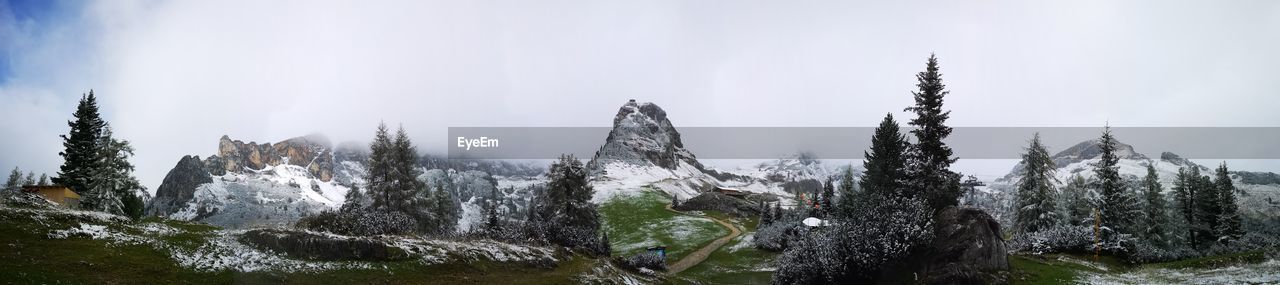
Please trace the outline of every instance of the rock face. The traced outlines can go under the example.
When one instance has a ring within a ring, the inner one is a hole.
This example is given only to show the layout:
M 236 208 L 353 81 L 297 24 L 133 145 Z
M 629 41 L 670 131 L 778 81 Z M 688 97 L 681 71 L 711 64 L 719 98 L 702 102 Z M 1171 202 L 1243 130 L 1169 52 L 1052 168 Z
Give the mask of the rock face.
M 982 284 L 999 283 L 999 272 L 1009 270 L 1009 265 L 1006 246 L 1000 235 L 1000 224 L 992 217 L 980 209 L 972 208 L 947 207 L 935 215 L 935 235 L 924 268 L 927 283 L 936 284 Z
M 729 214 L 733 216 L 742 217 L 760 216 L 759 202 L 767 200 L 771 198 L 764 195 L 756 194 L 752 194 L 742 199 L 733 197 L 717 192 L 705 192 L 700 195 L 681 202 L 672 208 L 681 211 L 695 211 L 714 210 Z
M 268 143 L 260 144 L 253 142 L 245 143 L 238 140 L 232 140 L 225 135 L 220 138 L 217 159 L 221 161 L 223 171 L 240 173 L 247 169 L 252 170 L 262 169 L 268 166 L 287 164 L 305 167 L 314 176 L 325 182 L 331 181 L 333 177 L 334 161 L 331 143 L 323 136 L 314 135 L 289 139 L 275 144 Z M 211 158 L 210 165 L 218 162 Z
M 700 170 L 704 169 L 692 153 L 685 149 L 681 141 L 680 135 L 673 126 L 662 109 L 653 103 L 641 103 L 631 100 L 620 108 L 613 121 L 613 127 L 604 144 L 589 164 L 593 170 L 610 162 L 622 162 L 644 166 L 653 165 L 672 170 L 677 169 L 682 161 Z
M 147 207 L 146 214 L 164 216 L 172 213 L 185 206 L 186 203 L 192 199 L 197 187 L 203 184 L 212 182 L 210 175 L 206 170 L 206 164 L 197 156 L 184 156 L 173 169 L 168 172 L 161 185 L 157 190 L 156 196 Z

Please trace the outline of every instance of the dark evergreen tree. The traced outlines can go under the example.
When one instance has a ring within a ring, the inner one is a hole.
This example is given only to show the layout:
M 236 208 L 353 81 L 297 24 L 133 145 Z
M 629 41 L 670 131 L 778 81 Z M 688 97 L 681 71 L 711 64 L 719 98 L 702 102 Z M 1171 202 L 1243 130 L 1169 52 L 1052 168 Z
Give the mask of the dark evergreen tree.
M 391 153 L 393 185 L 391 197 L 393 200 L 390 204 L 393 208 L 402 212 L 410 212 L 410 201 L 415 195 L 425 184 L 417 179 L 419 172 L 416 167 L 418 158 L 417 150 L 416 150 L 403 127 L 399 127 L 395 136 Z
M 1238 212 L 1238 207 L 1236 203 L 1235 193 L 1237 190 L 1234 186 L 1229 174 L 1228 167 L 1224 161 L 1216 170 L 1214 184 L 1214 186 L 1219 197 L 1216 201 L 1218 205 L 1218 222 L 1215 226 L 1215 233 L 1219 238 L 1219 242 L 1224 242 L 1227 240 L 1236 239 L 1242 236 L 1243 232 L 1241 228 L 1241 218 Z
M 1199 206 L 1195 204 L 1196 177 L 1199 174 L 1192 174 L 1192 172 L 1198 173 L 1198 169 L 1193 166 L 1190 173 L 1186 168 L 1180 168 L 1175 179 L 1173 188 L 1174 192 L 1177 211 L 1183 219 L 1186 230 L 1185 240 L 1194 248 L 1198 247 L 1195 227 L 1198 225 L 1197 214 Z
M 435 201 L 433 209 L 436 209 L 436 215 L 438 218 L 436 228 L 428 230 L 442 234 L 448 234 L 457 231 L 457 223 L 460 216 L 458 207 L 454 200 L 454 196 L 451 189 L 447 188 L 443 185 L 437 185 L 437 188 L 433 196 Z
M 887 114 L 875 131 L 873 138 L 870 152 L 864 151 L 864 166 L 865 170 L 860 182 L 862 190 L 869 195 L 875 195 L 896 194 L 902 190 L 905 177 L 905 166 L 906 160 L 904 156 L 909 146 L 904 135 L 899 132 L 899 127 L 891 114 Z
M 857 195 L 856 183 L 853 174 L 852 165 L 848 165 L 843 172 L 839 187 L 839 199 L 835 207 L 834 211 L 838 217 L 846 218 L 853 214 L 857 206 L 855 202 Z
M 341 206 L 340 211 L 347 212 L 361 210 L 368 206 L 368 199 L 357 185 L 350 185 L 348 191 L 345 195 L 344 204 Z
M 1116 154 L 1116 141 L 1107 126 L 1104 131 L 1099 143 L 1101 154 L 1099 161 L 1094 164 L 1094 173 L 1098 181 L 1098 187 L 1101 197 L 1099 208 L 1101 226 L 1106 230 L 1103 235 L 1122 234 L 1130 234 L 1135 233 L 1130 226 L 1135 225 L 1134 219 L 1141 217 L 1140 209 L 1136 208 L 1137 202 L 1134 196 L 1128 193 L 1128 186 L 1122 179 L 1118 171 L 1119 158 Z
M 48 176 L 45 174 L 41 174 L 41 175 L 38 181 L 37 180 L 37 185 L 44 186 L 48 186 L 50 185 L 50 181 Z
M 392 198 L 396 196 L 396 177 L 394 176 L 395 166 L 393 160 L 394 152 L 392 143 L 385 124 L 380 123 L 375 133 L 375 137 L 370 146 L 370 152 L 366 177 L 366 187 L 371 200 L 371 208 L 375 210 L 386 211 L 394 210 Z
M 74 191 L 81 192 L 87 191 L 93 174 L 93 169 L 99 158 L 101 146 L 99 144 L 103 129 L 107 123 L 100 118 L 95 96 L 92 89 L 87 96 L 82 96 L 76 110 L 73 115 L 76 120 L 67 122 L 71 129 L 68 135 L 62 135 L 64 150 L 59 153 L 65 160 L 54 180 L 55 183 L 69 187 Z
M 916 113 L 916 117 L 908 123 L 916 128 L 910 132 L 915 135 L 916 142 L 911 146 L 906 165 L 907 181 L 906 197 L 922 197 L 935 212 L 947 206 L 957 205 L 961 194 L 960 184 L 960 175 L 951 171 L 949 167 L 956 159 L 951 157 L 953 151 L 943 142 L 950 134 L 953 129 L 945 124 L 950 112 L 942 109 L 945 95 L 949 93 L 943 84 L 936 57 L 932 53 L 927 62 L 926 70 L 917 74 L 918 91 L 913 92 L 915 105 L 904 110 Z
M 1220 212 L 1220 205 L 1218 201 L 1221 197 L 1218 193 L 1217 189 L 1209 176 L 1201 174 L 1198 168 L 1193 168 L 1190 173 L 1191 185 L 1194 194 L 1193 199 L 1196 206 L 1193 213 L 1194 218 L 1196 223 L 1190 226 L 1194 232 L 1195 240 L 1193 244 L 1200 248 L 1208 247 L 1219 239 L 1214 230 L 1215 226 L 1219 224 Z
M 835 186 L 832 178 L 828 177 L 823 186 L 823 191 L 820 196 L 819 204 L 818 208 L 820 217 L 825 217 L 832 211 L 834 195 L 835 195 L 834 190 Z
M 1021 179 L 1017 183 L 1015 221 L 1014 228 L 1020 233 L 1031 233 L 1054 226 L 1060 221 L 1055 194 L 1056 179 L 1054 175 L 1055 165 L 1047 150 L 1040 141 L 1040 136 L 1036 132 L 1022 157 L 1023 170 Z
M 484 210 L 486 215 L 485 228 L 491 233 L 499 231 L 501 227 L 498 209 L 503 198 L 497 187 L 493 187 L 489 195 L 487 203 L 484 204 Z
M 762 200 L 759 205 L 761 212 L 759 219 L 759 224 L 758 228 L 761 227 L 766 226 L 771 224 L 773 220 L 772 208 L 766 204 Z
M 1146 227 L 1144 233 L 1145 238 L 1154 245 L 1160 246 L 1164 246 L 1168 245 L 1167 228 L 1167 215 L 1165 209 L 1165 200 L 1162 194 L 1163 189 L 1158 179 L 1159 179 L 1154 166 L 1149 164 L 1147 167 L 1147 174 L 1144 179 L 1143 183 L 1144 187 L 1144 197 L 1146 201 L 1145 214 L 1145 223 Z
M 552 164 L 546 174 L 548 180 L 545 191 L 536 192 L 530 208 L 534 213 L 530 220 L 533 225 L 534 235 L 563 246 L 576 247 L 592 250 L 599 248 L 601 224 L 600 216 L 595 204 L 590 201 L 595 192 L 588 181 L 588 174 L 582 162 L 572 155 L 562 155 L 558 161 Z
M 611 256 L 612 249 L 611 247 L 611 243 L 608 237 L 607 231 L 601 231 L 601 238 L 599 242 L 600 248 L 597 253 L 602 256 Z

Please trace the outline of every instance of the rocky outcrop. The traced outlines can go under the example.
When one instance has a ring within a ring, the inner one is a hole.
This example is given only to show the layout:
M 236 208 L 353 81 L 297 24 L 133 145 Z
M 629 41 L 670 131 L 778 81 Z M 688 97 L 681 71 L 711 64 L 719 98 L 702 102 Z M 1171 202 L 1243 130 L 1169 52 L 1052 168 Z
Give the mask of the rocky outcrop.
M 246 170 L 253 170 L 262 169 L 268 166 L 287 164 L 305 167 L 311 174 L 322 181 L 328 182 L 333 179 L 334 160 L 331 143 L 324 137 L 316 135 L 294 138 L 273 144 L 269 143 L 259 144 L 255 142 L 246 143 L 238 140 L 232 140 L 225 135 L 220 138 L 217 157 L 217 161 L 210 159 L 211 163 L 221 162 L 223 172 L 242 172 Z
M 683 211 L 702 211 L 711 210 L 723 212 L 733 216 L 744 217 L 759 216 L 761 201 L 772 201 L 777 199 L 760 194 L 751 194 L 743 198 L 735 198 L 719 192 L 705 192 L 697 196 L 681 202 L 672 209 Z
M 156 216 L 165 216 L 171 214 L 181 208 L 192 199 L 197 187 L 206 183 L 211 183 L 212 179 L 205 166 L 198 156 L 184 156 L 173 169 L 168 172 L 156 193 L 156 197 L 147 205 L 146 214 Z
M 934 284 L 980 284 L 1003 283 L 1000 272 L 1007 271 L 1009 267 L 1006 247 L 1001 235 L 1000 224 L 984 211 L 976 208 L 948 207 L 935 214 L 935 236 L 928 250 L 928 257 L 923 268 L 927 279 L 925 283 Z
M 653 165 L 668 169 L 676 169 L 683 162 L 703 171 L 703 167 L 691 152 L 685 149 L 679 134 L 668 119 L 664 110 L 652 103 L 641 103 L 631 100 L 620 108 L 613 122 L 613 127 L 604 144 L 597 152 L 588 166 L 594 170 L 608 163 L 621 162 L 644 166 Z

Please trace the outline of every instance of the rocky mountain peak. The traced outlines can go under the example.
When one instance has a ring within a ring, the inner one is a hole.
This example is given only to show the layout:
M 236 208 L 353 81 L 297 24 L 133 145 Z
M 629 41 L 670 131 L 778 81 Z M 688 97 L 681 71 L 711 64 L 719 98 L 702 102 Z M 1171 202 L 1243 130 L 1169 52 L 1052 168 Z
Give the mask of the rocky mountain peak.
M 277 165 L 287 164 L 305 167 L 314 176 L 322 181 L 328 182 L 333 178 L 334 158 L 332 151 L 332 145 L 328 139 L 320 135 L 310 135 L 288 139 L 274 144 L 268 143 L 245 142 L 238 140 L 233 140 L 224 134 L 219 140 L 218 154 L 206 159 L 205 164 L 211 168 L 214 174 L 229 172 L 240 173 L 246 170 L 255 170 Z M 219 164 L 221 169 L 216 169 Z
M 665 111 L 655 104 L 647 102 L 639 103 L 633 99 L 622 106 L 613 120 L 613 128 L 607 138 L 605 143 L 595 155 L 590 164 L 593 169 L 611 162 L 623 162 L 638 165 L 653 165 L 668 169 L 677 169 L 682 161 L 702 171 L 703 167 L 697 160 L 693 154 L 684 148 L 679 134 L 668 119 Z
M 1191 167 L 1198 168 L 1202 170 L 1208 170 L 1208 168 L 1197 164 L 1188 159 L 1180 157 L 1179 155 L 1169 152 L 1162 152 L 1160 156 L 1160 160 L 1180 167 Z

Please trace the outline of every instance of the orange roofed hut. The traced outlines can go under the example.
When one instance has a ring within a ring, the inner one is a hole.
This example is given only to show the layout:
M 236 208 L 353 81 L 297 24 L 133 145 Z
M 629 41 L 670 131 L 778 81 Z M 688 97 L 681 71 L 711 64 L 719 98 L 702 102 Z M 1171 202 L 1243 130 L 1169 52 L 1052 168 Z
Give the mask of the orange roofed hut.
M 23 192 L 33 193 L 37 194 L 48 200 L 65 208 L 78 208 L 81 197 L 76 193 L 66 186 L 54 185 L 27 185 L 29 186 L 23 186 Z

